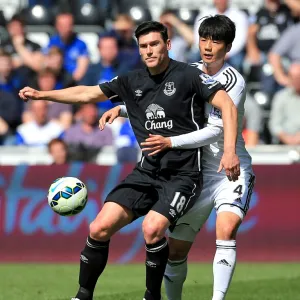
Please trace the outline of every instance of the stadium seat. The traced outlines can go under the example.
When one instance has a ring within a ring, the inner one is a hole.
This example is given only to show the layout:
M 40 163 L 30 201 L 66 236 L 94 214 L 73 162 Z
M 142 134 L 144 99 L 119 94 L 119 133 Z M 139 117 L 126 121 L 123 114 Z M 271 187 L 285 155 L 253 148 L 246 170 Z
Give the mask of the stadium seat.
M 138 6 L 134 6 L 130 8 L 128 13 L 129 13 L 137 25 L 145 21 L 149 21 L 152 20 L 152 17 L 149 9 L 147 8 L 142 7 Z
M 75 24 L 80 25 L 99 25 L 104 26 L 105 18 L 105 16 L 101 10 L 95 5 L 91 3 L 85 3 L 81 5 L 75 5 L 72 9 L 74 16 L 75 20 Z
M 23 13 L 27 25 L 49 25 L 53 23 L 54 17 L 51 11 L 50 11 L 43 6 L 41 5 L 36 5 L 32 7 L 24 10 Z
M 199 10 L 195 9 L 179 8 L 177 9 L 172 9 L 172 12 L 181 20 L 185 23 L 192 26 L 193 25 L 194 25 L 195 20 L 198 14 L 199 14 Z

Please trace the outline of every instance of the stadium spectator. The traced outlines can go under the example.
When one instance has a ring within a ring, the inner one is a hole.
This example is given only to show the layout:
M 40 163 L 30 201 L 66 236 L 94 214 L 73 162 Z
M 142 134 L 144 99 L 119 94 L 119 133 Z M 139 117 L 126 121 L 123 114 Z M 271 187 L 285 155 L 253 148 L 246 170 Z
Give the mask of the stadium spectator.
M 56 165 L 60 165 L 68 163 L 68 147 L 66 143 L 61 139 L 57 138 L 53 139 L 48 143 L 48 151 L 51 156 L 53 160 L 52 164 Z
M 113 24 L 113 32 L 117 35 L 119 47 L 120 55 L 120 59 L 127 62 L 132 69 L 141 67 L 142 66 L 137 43 L 133 35 L 135 28 L 135 23 L 133 19 L 129 15 L 125 14 L 118 14 Z
M 52 102 L 48 104 L 47 115 L 47 121 L 53 121 L 58 122 L 65 130 L 71 126 L 73 116 L 72 113 L 72 106 L 68 104 L 64 104 Z M 37 74 L 37 78 L 33 85 L 34 86 L 42 91 L 48 91 L 54 89 L 56 89 L 57 85 L 57 79 L 56 75 L 53 70 L 49 69 L 44 69 Z M 32 110 L 28 109 L 29 103 L 25 107 L 25 111 L 23 112 L 22 119 L 23 123 L 31 121 L 34 119 Z
M 291 9 L 292 13 L 295 18 L 299 19 L 300 15 L 300 1 L 298 0 L 284 0 L 284 3 Z
M 223 14 L 230 18 L 234 22 L 236 26 L 236 37 L 232 45 L 232 48 L 228 54 L 227 59 L 228 63 L 240 71 L 241 70 L 244 57 L 244 52 L 246 44 L 248 27 L 248 18 L 245 12 L 235 8 L 229 6 L 229 0 L 214 0 L 214 7 L 203 11 L 197 16 L 194 26 L 194 32 L 195 50 L 194 50 L 198 57 L 197 59 L 193 58 L 192 61 L 196 61 L 199 60 L 199 54 L 198 47 L 199 37 L 198 30 L 201 23 L 204 17 L 211 16 L 218 14 Z
M 285 30 L 280 38 L 273 46 L 270 51 L 269 56 L 269 61 L 272 66 L 275 78 L 278 83 L 283 86 L 287 86 L 290 85 L 290 77 L 286 73 L 283 62 L 285 58 L 289 60 L 290 64 L 295 62 L 300 61 L 300 41 L 299 37 L 300 33 L 300 24 L 295 24 Z
M 47 54 L 51 47 L 56 46 L 62 50 L 64 54 L 64 61 L 63 65 L 66 71 L 71 74 L 75 81 L 80 81 L 86 73 L 89 63 L 88 51 L 86 45 L 83 41 L 79 39 L 74 31 L 74 18 L 72 14 L 68 12 L 62 12 L 56 16 L 55 23 L 55 27 L 57 31 L 57 34 L 51 37 L 48 45 L 45 51 Z
M 82 105 L 79 111 L 79 116 L 81 117 L 81 121 L 76 123 L 67 130 L 64 136 L 64 141 L 69 145 L 70 155 L 72 160 L 80 160 L 89 161 L 93 160 L 98 153 L 102 146 L 113 145 L 113 137 L 112 132 L 110 128 L 106 128 L 104 131 L 100 131 L 98 127 L 98 110 L 96 104 L 88 104 Z
M 2 49 L 0 49 L 0 86 L 2 90 L 13 93 L 17 96 L 19 88 L 27 84 L 24 74 L 20 69 L 21 68 L 15 69 L 13 69 L 13 61 L 11 56 L 9 53 Z
M 45 101 L 32 101 L 29 103 L 30 107 L 30 111 L 32 112 L 33 120 L 29 122 L 22 124 L 17 127 L 16 140 L 17 145 L 38 146 L 45 146 L 54 138 L 62 137 L 63 133 L 63 127 L 53 120 L 47 121 L 48 111 L 48 103 Z
M 24 66 L 31 68 L 32 64 L 34 63 L 38 65 L 42 62 L 42 53 L 40 52 L 41 46 L 31 41 L 26 37 L 25 28 L 25 22 L 21 15 L 16 14 L 11 18 L 6 27 L 9 34 L 9 39 L 1 43 L 1 47 L 12 56 L 14 69 L 19 67 Z
M 118 45 L 118 41 L 115 35 L 112 33 L 105 32 L 99 36 L 98 48 L 100 57 L 100 61 L 96 64 L 91 64 L 85 76 L 82 81 L 82 85 L 96 85 L 104 82 L 109 81 L 115 77 L 126 73 L 130 70 L 130 66 L 127 64 L 126 60 L 121 60 Z M 105 102 L 97 103 L 99 110 L 99 114 L 101 114 L 107 110 L 113 107 L 113 105 L 110 100 Z
M 273 100 L 270 117 L 269 123 L 269 127 L 271 132 L 276 139 L 281 143 L 289 145 L 300 145 L 300 120 L 299 116 L 300 108 L 300 63 L 292 64 L 289 70 L 289 81 L 291 85 L 276 93 Z
M 256 146 L 259 142 L 260 131 L 262 127 L 263 116 L 262 115 L 262 110 L 261 108 L 253 98 L 248 94 L 244 105 L 245 109 L 244 119 L 244 123 L 243 136 L 247 147 L 252 147 Z
M 13 94 L 4 90 L 0 86 L 0 145 L 14 144 L 15 142 L 13 131 L 17 126 L 20 122 L 20 112 L 19 108 L 20 106 L 18 102 L 20 102 L 18 98 Z M 1 66 L 1 61 L 0 64 Z
M 251 24 L 249 27 L 247 43 L 247 62 L 257 70 L 259 79 L 261 84 L 261 90 L 265 92 L 269 95 L 273 95 L 280 87 L 275 80 L 271 71 L 267 64 L 267 60 L 268 54 L 272 46 L 279 38 L 282 32 L 294 22 L 292 15 L 288 7 L 280 2 L 280 0 L 264 0 L 265 5 L 257 12 L 255 16 L 251 17 Z
M 129 120 L 124 118 L 120 118 L 121 122 L 120 130 L 115 142 L 115 145 L 117 149 L 117 159 L 119 163 L 136 163 L 138 160 L 138 156 L 139 152 L 138 148 L 138 144 L 130 124 Z
M 59 89 L 69 87 L 75 85 L 75 82 L 71 75 L 63 68 L 64 55 L 61 49 L 57 47 L 53 46 L 49 50 L 47 55 L 45 56 L 44 61 L 44 68 L 48 68 L 54 72 L 56 76 L 56 82 L 55 89 Z
M 167 26 L 169 39 L 171 40 L 172 48 L 169 52 L 170 57 L 173 59 L 184 62 L 187 62 L 187 53 L 190 47 L 194 45 L 193 32 L 191 28 L 183 22 L 175 15 L 169 10 L 164 10 L 160 16 L 160 22 Z
M 52 70 L 55 74 L 56 78 L 56 82 L 55 89 L 59 89 L 69 87 L 75 85 L 75 82 L 71 74 L 66 71 L 63 67 L 64 59 L 64 54 L 62 50 L 58 47 L 56 46 L 51 46 L 45 55 L 43 55 L 43 58 L 39 65 L 34 62 L 32 63 L 31 67 L 34 71 L 39 72 L 47 68 Z

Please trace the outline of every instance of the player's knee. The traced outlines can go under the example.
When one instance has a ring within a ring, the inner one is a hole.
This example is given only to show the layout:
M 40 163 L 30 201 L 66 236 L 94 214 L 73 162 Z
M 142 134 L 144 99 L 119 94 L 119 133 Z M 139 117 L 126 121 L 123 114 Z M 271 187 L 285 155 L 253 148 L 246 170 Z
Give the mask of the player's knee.
M 161 240 L 164 236 L 164 232 L 159 224 L 151 224 L 151 222 L 143 222 L 143 227 L 142 225 L 144 236 L 144 237 L 146 244 L 154 244 Z
M 229 224 L 224 224 L 223 226 L 219 226 L 219 228 L 217 228 L 217 239 L 224 240 L 231 240 L 236 238 L 236 234 L 238 229 L 238 225 L 237 224 L 233 224 L 227 223 Z
M 111 232 L 110 227 L 109 225 L 104 223 L 93 221 L 90 225 L 90 237 L 93 239 L 100 241 L 107 241 L 109 240 L 111 236 Z
M 224 240 L 231 240 L 236 238 L 236 235 L 239 227 L 242 221 L 242 220 L 239 215 L 236 214 L 232 212 L 223 211 L 219 213 L 218 214 L 216 224 L 216 231 L 217 239 Z
M 182 260 L 186 258 L 188 254 L 188 249 L 182 248 L 178 248 L 170 247 L 169 250 L 169 260 L 174 261 L 178 261 Z
M 169 238 L 169 260 L 174 261 L 180 261 L 184 259 L 188 256 L 189 251 L 192 245 L 192 242 L 190 242 Z

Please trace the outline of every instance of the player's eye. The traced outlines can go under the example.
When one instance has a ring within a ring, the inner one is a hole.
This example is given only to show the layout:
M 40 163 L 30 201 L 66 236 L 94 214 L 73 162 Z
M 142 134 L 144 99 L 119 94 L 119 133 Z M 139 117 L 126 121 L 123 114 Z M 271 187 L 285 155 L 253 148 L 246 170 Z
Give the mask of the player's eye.
M 151 47 L 159 45 L 159 42 L 157 41 L 155 42 L 154 42 L 150 44 L 151 46 Z

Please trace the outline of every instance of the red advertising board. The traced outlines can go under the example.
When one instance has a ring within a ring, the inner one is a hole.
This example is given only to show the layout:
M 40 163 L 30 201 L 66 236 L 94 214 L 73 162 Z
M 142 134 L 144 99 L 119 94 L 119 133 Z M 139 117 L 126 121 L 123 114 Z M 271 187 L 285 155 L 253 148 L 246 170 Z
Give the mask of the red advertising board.
M 115 185 L 131 171 L 132 166 L 126 166 L 118 165 L 110 167 L 79 163 L 65 166 L 29 166 L 1 167 L 0 172 L 0 262 L 77 262 L 88 232 L 88 225 L 95 217 L 100 209 L 107 194 Z M 300 206 L 300 165 L 280 166 L 254 166 L 257 179 L 249 211 L 240 229 L 237 242 L 239 261 L 300 261 L 300 220 L 299 216 Z M 80 178 L 88 186 L 89 198 L 87 206 L 79 215 L 72 217 L 61 217 L 55 214 L 48 205 L 46 197 L 49 186 L 52 181 L 60 176 L 72 176 Z M 117 263 L 144 261 L 144 243 L 141 228 L 142 218 L 126 227 L 112 238 L 110 252 L 110 261 Z M 195 261 L 211 261 L 215 251 L 215 214 L 213 213 L 199 234 L 188 259 Z

